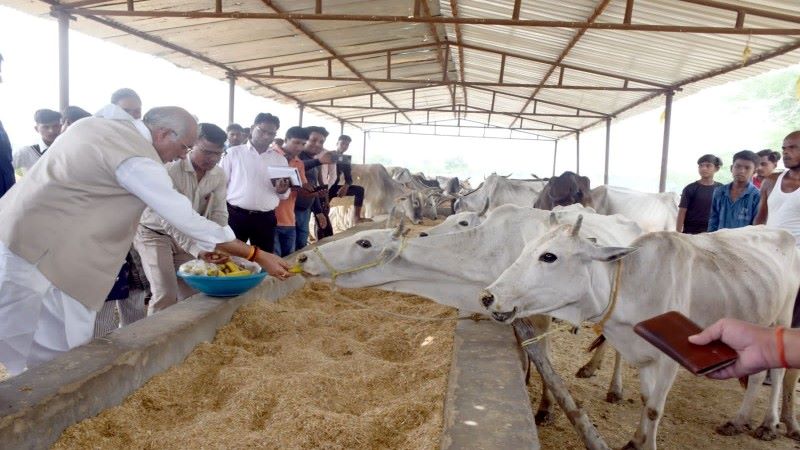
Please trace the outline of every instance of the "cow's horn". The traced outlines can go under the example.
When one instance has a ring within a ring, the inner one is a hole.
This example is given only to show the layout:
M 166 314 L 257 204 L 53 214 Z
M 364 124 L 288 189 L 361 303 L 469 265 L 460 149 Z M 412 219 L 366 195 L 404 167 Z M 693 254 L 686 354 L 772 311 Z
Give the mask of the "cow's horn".
M 582 223 L 583 219 L 583 215 L 578 215 L 578 217 L 574 226 L 573 227 L 572 232 L 572 236 L 578 236 Z
M 392 225 L 392 223 L 396 213 L 396 205 L 393 205 L 391 208 L 386 221 L 385 228 L 390 228 Z
M 478 216 L 480 217 L 484 217 L 487 212 L 488 211 L 490 202 L 488 198 L 486 198 L 482 209 L 479 213 Z
M 551 211 L 549 215 L 549 224 L 551 227 L 557 225 L 558 225 L 557 215 L 556 213 Z
M 396 239 L 400 237 L 403 233 L 405 225 L 405 216 L 401 216 L 400 221 L 397 227 L 394 231 L 392 235 L 393 238 Z

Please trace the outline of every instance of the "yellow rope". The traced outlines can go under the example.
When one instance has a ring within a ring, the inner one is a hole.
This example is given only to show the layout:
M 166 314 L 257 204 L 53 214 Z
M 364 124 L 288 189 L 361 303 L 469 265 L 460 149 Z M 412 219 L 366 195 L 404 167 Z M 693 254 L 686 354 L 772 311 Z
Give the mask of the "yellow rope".
M 606 311 L 600 321 L 592 326 L 593 331 L 598 335 L 602 334 L 605 323 L 609 320 L 611 315 L 613 312 L 617 302 L 618 292 L 620 283 L 622 264 L 622 259 L 617 260 L 616 272 L 610 295 L 609 303 L 606 308 Z
M 538 342 L 546 337 L 551 334 L 561 331 L 574 328 L 571 324 L 567 323 L 563 323 L 553 328 L 548 331 L 538 335 L 532 338 L 524 340 L 520 344 L 523 348 L 534 344 Z

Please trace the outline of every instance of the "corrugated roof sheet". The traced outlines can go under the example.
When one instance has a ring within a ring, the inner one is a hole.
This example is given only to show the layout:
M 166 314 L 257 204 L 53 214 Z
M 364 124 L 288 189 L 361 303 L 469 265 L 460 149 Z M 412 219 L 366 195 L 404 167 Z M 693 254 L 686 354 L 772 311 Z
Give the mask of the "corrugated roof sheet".
M 741 1 L 723 0 L 634 0 L 628 28 L 624 27 L 628 0 L 406 0 L 224 0 L 220 3 L 223 14 L 216 17 L 214 1 L 136 0 L 131 5 L 144 16 L 102 15 L 96 11 L 127 12 L 128 1 L 52 1 L 8 0 L 3 3 L 36 15 L 48 15 L 52 5 L 77 16 L 72 28 L 127 47 L 152 54 L 220 79 L 234 72 L 238 83 L 253 93 L 285 102 L 296 102 L 366 129 L 397 124 L 467 120 L 492 126 L 523 128 L 544 136 L 559 137 L 602 121 L 606 115 L 625 116 L 655 105 L 666 89 L 679 89 L 686 93 L 800 62 L 800 0 Z M 458 18 L 511 19 L 518 4 L 519 20 L 575 22 L 556 27 L 545 23 L 461 24 L 424 22 L 426 16 L 451 18 L 455 7 Z M 338 15 L 337 20 L 321 20 L 317 17 L 242 17 L 235 14 L 295 13 L 314 14 L 319 4 L 324 15 Z M 718 28 L 704 32 L 669 32 L 635 28 L 643 25 Z M 366 21 L 343 16 L 394 16 L 412 21 Z M 789 29 L 783 35 L 741 31 L 745 29 Z M 595 24 L 608 24 L 618 29 L 581 28 L 593 15 Z M 743 51 L 749 47 L 751 64 L 743 66 Z M 182 17 L 171 13 L 204 13 L 203 17 Z M 75 6 L 95 11 L 93 18 Z M 419 18 L 412 20 L 418 3 Z

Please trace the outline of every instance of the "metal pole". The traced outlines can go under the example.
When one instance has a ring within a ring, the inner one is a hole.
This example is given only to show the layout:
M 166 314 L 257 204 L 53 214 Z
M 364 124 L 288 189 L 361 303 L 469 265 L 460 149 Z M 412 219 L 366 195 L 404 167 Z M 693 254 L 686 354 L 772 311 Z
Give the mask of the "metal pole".
M 303 125 L 303 120 L 304 106 L 305 105 L 302 104 L 298 105 L 299 111 L 299 117 L 298 122 L 299 120 L 299 126 L 302 127 Z
M 59 38 L 59 102 L 60 111 L 64 112 L 69 105 L 69 44 L 68 40 L 69 24 L 69 15 L 64 12 L 58 12 Z
M 556 165 L 558 149 L 558 142 L 557 138 L 554 142 L 554 149 L 553 164 L 552 177 L 555 177 L 556 169 Z
M 580 175 L 580 131 L 576 131 L 576 174 Z
M 228 115 L 228 125 L 234 123 L 234 111 L 235 93 L 236 77 L 232 74 L 228 76 L 229 82 Z
M 604 184 L 608 186 L 609 170 L 610 145 L 611 117 L 606 117 L 606 140 L 605 155 L 604 178 Z
M 666 94 L 664 132 L 663 136 L 661 169 L 659 185 L 659 192 L 665 192 L 666 188 L 667 166 L 668 160 L 669 140 L 671 120 L 671 111 L 674 92 L 669 90 Z
M 364 131 L 363 134 L 362 158 L 362 164 L 366 164 L 366 155 L 367 139 L 368 135 L 366 131 Z
M 340 121 L 340 136 L 343 135 L 344 135 L 344 121 Z

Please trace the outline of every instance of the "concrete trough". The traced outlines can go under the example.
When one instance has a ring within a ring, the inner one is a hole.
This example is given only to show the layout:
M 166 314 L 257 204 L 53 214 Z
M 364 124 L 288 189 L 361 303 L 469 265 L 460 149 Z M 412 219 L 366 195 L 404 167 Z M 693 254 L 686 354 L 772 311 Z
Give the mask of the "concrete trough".
M 0 383 L 0 449 L 48 449 L 67 427 L 117 405 L 154 376 L 181 362 L 199 343 L 212 341 L 218 329 L 229 322 L 233 314 L 240 306 L 262 299 L 275 301 L 302 287 L 305 281 L 298 276 L 282 282 L 269 277 L 260 285 L 242 296 L 226 299 L 197 295 L 164 311 L 74 349 L 47 363 Z M 442 438 L 442 448 L 538 448 L 536 431 L 511 328 L 487 322 L 460 321 L 456 328 L 454 352 L 445 409 L 445 427 Z M 379 228 L 379 223 L 363 225 L 335 237 L 343 237 L 368 228 Z

